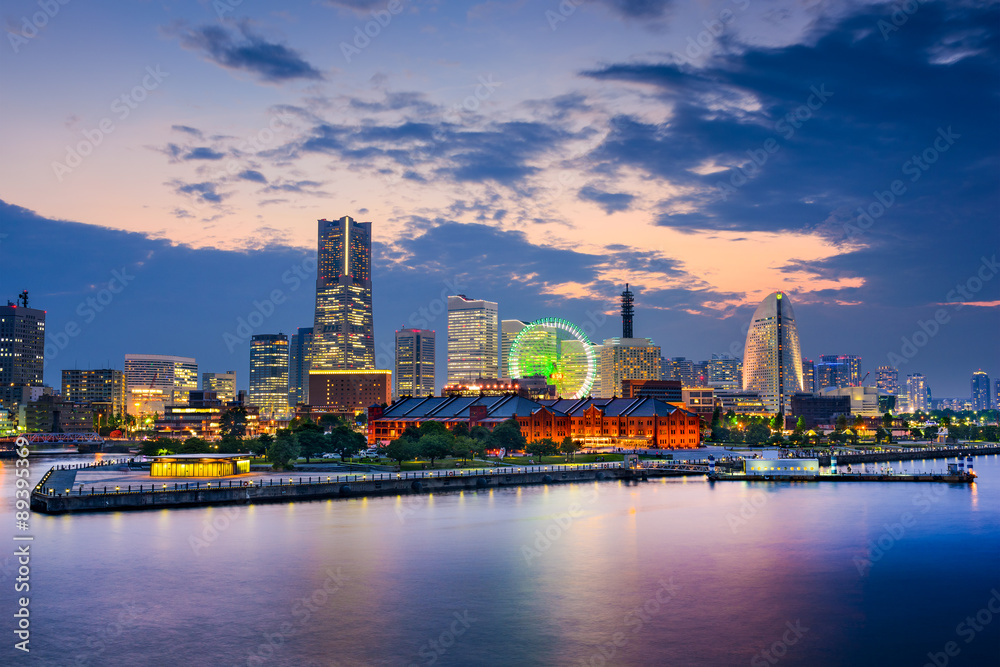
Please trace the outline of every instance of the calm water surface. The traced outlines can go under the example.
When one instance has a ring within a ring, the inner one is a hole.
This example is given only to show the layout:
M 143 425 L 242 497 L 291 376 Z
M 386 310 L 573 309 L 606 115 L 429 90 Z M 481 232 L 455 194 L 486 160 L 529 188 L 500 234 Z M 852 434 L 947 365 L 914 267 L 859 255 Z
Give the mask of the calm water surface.
M 1000 456 L 976 457 L 977 485 L 895 484 L 714 483 L 691 477 L 635 484 L 616 482 L 356 500 L 49 517 L 32 514 L 31 651 L 29 658 L 12 649 L 14 571 L 10 545 L 0 557 L 6 640 L 0 664 L 81 665 L 520 665 L 914 665 L 971 665 L 1000 665 L 1000 614 L 988 611 L 1000 605 Z M 13 465 L 0 463 L 5 540 L 13 546 Z M 53 464 L 93 460 L 83 457 L 31 458 L 33 480 Z M 895 464 L 896 469 L 942 469 L 943 460 Z

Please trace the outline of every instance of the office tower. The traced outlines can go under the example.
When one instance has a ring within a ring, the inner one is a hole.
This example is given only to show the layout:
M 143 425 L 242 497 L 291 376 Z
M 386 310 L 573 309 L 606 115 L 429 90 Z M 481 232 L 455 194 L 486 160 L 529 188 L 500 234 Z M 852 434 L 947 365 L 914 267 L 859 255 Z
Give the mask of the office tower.
M 815 370 L 815 363 L 810 359 L 802 358 L 803 374 L 803 391 L 807 393 L 814 393 L 816 390 L 815 385 L 816 381 Z
M 272 417 L 288 414 L 288 337 L 281 333 L 252 335 L 250 346 L 249 403 L 258 408 L 262 417 Z
M 877 373 L 876 386 L 879 391 L 889 395 L 898 395 L 900 389 L 898 377 L 898 369 L 886 365 L 877 367 Z
M 448 342 L 447 379 L 449 385 L 470 384 L 479 378 L 490 379 L 498 379 L 498 303 L 488 301 L 470 299 L 464 295 L 448 296 Z
M 994 408 L 1000 410 L 1000 378 L 994 379 L 994 385 L 993 404 Z
M 72 403 L 85 404 L 105 409 L 105 416 L 125 414 L 127 409 L 126 400 L 126 385 L 123 371 L 115 369 L 77 370 L 64 370 L 62 372 L 62 399 Z
M 921 374 L 915 373 L 907 376 L 906 382 L 907 404 L 907 411 L 912 413 L 929 410 L 928 391 L 925 377 Z
M 434 396 L 435 372 L 435 332 L 431 330 L 412 329 L 404 328 L 395 332 L 395 359 L 394 394 L 397 399 L 406 396 Z
M 984 371 L 978 370 L 972 375 L 971 382 L 971 395 L 973 411 L 981 411 L 991 409 L 990 389 L 990 378 Z
M 288 401 L 290 408 L 300 404 L 308 404 L 308 374 L 310 367 L 310 353 L 313 336 L 313 327 L 305 328 L 301 327 L 291 336 L 289 344 L 288 371 L 289 396 Z
M 622 334 L 622 339 L 629 339 L 633 338 L 633 324 L 634 306 L 633 308 L 634 296 L 627 283 L 626 288 L 621 294 L 621 298 Z
M 702 363 L 705 369 L 703 386 L 721 389 L 738 389 L 742 387 L 741 374 L 741 364 L 740 359 L 724 354 L 712 354 L 710 359 Z
M 665 360 L 665 364 L 661 365 L 661 373 L 665 372 L 663 379 L 677 380 L 681 382 L 683 387 L 692 387 L 698 385 L 696 379 L 694 362 L 683 357 L 675 357 L 670 359 Z
M 336 221 L 319 220 L 319 237 L 315 319 L 313 330 L 311 370 L 362 370 L 375 368 L 371 267 L 371 222 L 355 222 L 349 215 Z
M 222 373 L 202 372 L 202 391 L 214 391 L 217 397 L 223 404 L 236 401 L 236 371 L 232 370 Z
M 743 390 L 758 392 L 766 409 L 770 413 L 787 413 L 790 408 L 790 398 L 792 394 L 803 391 L 802 360 L 800 345 L 793 309 L 786 293 L 777 292 L 768 295 L 755 311 L 747 334 L 743 367 Z
M 499 373 L 499 377 L 503 379 L 510 379 L 510 371 L 508 367 L 509 353 L 514 340 L 519 333 L 528 325 L 528 322 L 514 319 L 515 320 L 502 320 L 501 325 L 501 351 Z
M 604 398 L 621 397 L 623 394 L 622 381 L 627 379 L 640 380 L 661 380 L 660 347 L 654 344 L 650 338 L 611 338 L 604 341 L 600 357 L 601 377 L 600 396 Z
M 46 311 L 27 307 L 27 290 L 18 296 L 18 305 L 8 301 L 7 306 L 0 306 L 0 386 L 42 386 L 44 365 Z
M 816 378 L 816 389 L 820 390 L 831 387 L 842 388 L 856 386 L 860 386 L 862 377 L 861 372 L 861 357 L 854 355 L 822 355 L 815 368 Z
M 126 354 L 124 366 L 128 405 L 128 413 L 132 415 L 151 415 L 155 413 L 162 414 L 164 405 L 187 402 L 189 391 L 198 389 L 198 365 L 194 358 L 165 355 Z

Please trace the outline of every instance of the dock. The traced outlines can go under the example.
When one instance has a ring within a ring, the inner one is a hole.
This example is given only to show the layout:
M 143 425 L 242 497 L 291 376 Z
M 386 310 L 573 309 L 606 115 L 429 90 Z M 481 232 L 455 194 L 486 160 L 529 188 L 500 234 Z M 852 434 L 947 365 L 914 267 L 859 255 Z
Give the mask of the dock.
M 770 482 L 789 481 L 812 482 L 932 482 L 964 484 L 972 484 L 976 478 L 975 473 L 950 473 L 892 474 L 866 473 L 846 473 L 810 475 L 750 475 L 743 473 L 721 473 L 717 472 L 708 474 L 709 481 L 747 481 L 754 482 L 765 481 Z

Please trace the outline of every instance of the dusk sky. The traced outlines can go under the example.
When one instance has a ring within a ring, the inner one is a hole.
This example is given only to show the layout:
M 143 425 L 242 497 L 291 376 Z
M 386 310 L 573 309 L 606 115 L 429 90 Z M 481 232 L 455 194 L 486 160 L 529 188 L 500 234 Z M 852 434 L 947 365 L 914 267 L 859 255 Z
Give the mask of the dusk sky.
M 627 281 L 636 293 L 636 336 L 651 337 L 667 357 L 707 358 L 715 352 L 741 355 L 746 327 L 758 302 L 771 291 L 785 290 L 794 304 L 804 355 L 860 354 L 864 373 L 894 358 L 901 374 L 923 372 L 935 397 L 969 397 L 972 371 L 1000 375 L 1000 122 L 1000 3 L 895 3 L 728 0 L 685 3 L 642 0 L 435 2 L 371 0 L 92 3 L 69 1 L 48 17 L 34 1 L 10 0 L 2 11 L 7 43 L 0 46 L 0 146 L 0 300 L 29 289 L 32 306 L 48 310 L 46 383 L 58 387 L 61 368 L 122 366 L 126 352 L 196 356 L 201 371 L 237 370 L 241 388 L 248 384 L 249 347 L 238 323 L 259 308 L 266 316 L 254 334 L 312 326 L 317 219 L 350 216 L 373 223 L 374 312 L 379 367 L 390 369 L 394 328 L 415 324 L 438 331 L 438 386 L 445 378 L 446 318 L 441 297 L 453 292 L 500 302 L 500 318 L 564 317 L 586 327 L 596 341 L 621 334 L 617 298 Z

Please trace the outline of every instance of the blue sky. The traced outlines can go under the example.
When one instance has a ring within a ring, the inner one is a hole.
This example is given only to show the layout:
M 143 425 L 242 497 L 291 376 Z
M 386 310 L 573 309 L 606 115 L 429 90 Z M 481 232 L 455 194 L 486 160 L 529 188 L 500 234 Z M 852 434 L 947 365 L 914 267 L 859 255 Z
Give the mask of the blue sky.
M 472 297 L 498 300 L 504 318 L 557 316 L 592 325 L 596 339 L 618 334 L 615 298 L 625 281 L 637 289 L 637 333 L 654 339 L 667 355 L 699 359 L 742 347 L 743 328 L 762 296 L 781 288 L 793 297 L 805 355 L 861 353 L 867 371 L 897 355 L 901 371 L 927 374 L 935 396 L 967 396 L 973 370 L 1000 374 L 996 342 L 1000 288 L 993 259 L 998 253 L 998 3 L 922 3 L 908 15 L 896 3 L 737 2 L 370 2 L 366 0 L 274 4 L 225 2 L 64 4 L 42 22 L 36 2 L 7 2 L 1 15 L 8 43 L 0 47 L 4 159 L 0 184 L 0 284 L 9 296 L 29 288 L 34 305 L 48 310 L 50 338 L 75 321 L 82 329 L 51 358 L 45 379 L 56 385 L 61 367 L 121 365 L 125 352 L 195 355 L 204 371 L 237 370 L 245 387 L 249 352 L 223 337 L 279 289 L 284 299 L 256 332 L 290 331 L 311 324 L 313 286 L 287 277 L 315 249 L 316 219 L 349 215 L 374 222 L 376 340 L 381 353 L 392 349 L 392 332 L 455 285 Z M 99 312 L 86 306 L 123 267 L 136 277 Z M 941 309 L 948 319 L 908 358 L 906 343 Z M 439 332 L 439 359 L 444 359 L 445 317 L 427 323 Z

